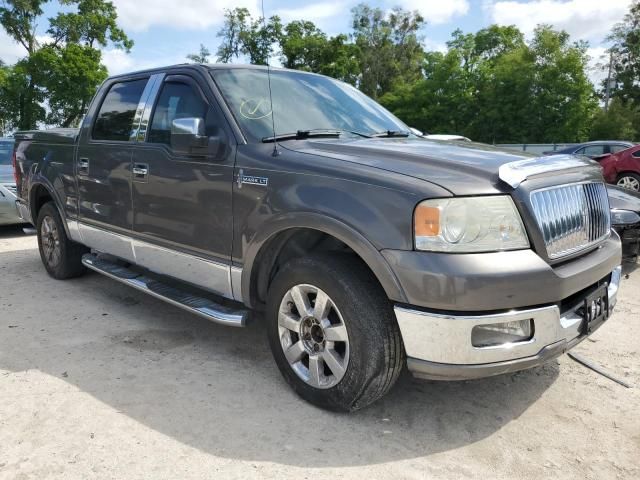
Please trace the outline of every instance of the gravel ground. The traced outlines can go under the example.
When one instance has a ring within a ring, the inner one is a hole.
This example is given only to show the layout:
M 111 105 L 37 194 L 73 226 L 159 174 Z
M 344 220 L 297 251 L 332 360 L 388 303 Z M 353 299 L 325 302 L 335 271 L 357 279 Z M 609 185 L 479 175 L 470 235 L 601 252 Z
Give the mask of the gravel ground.
M 415 381 L 407 373 L 387 397 L 371 407 L 351 415 L 329 414 L 300 401 L 284 383 L 271 358 L 263 328 L 259 323 L 242 330 L 215 325 L 96 274 L 63 283 L 49 278 L 41 265 L 34 236 L 25 236 L 20 229 L 0 228 L 0 478 L 226 479 L 271 478 L 430 478 L 574 478 L 579 479 L 640 478 L 640 270 L 623 280 L 620 301 L 613 319 L 575 350 L 636 387 L 628 390 L 565 357 L 525 372 L 470 382 L 443 383 Z

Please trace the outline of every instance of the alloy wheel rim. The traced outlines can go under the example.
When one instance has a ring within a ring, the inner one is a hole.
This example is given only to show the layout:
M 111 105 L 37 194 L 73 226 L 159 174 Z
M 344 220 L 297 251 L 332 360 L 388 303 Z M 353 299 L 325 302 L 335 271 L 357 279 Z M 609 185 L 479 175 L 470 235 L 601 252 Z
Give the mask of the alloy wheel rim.
M 42 247 L 45 259 L 49 266 L 54 267 L 59 263 L 61 256 L 60 238 L 58 229 L 56 224 L 52 217 L 48 216 L 45 216 L 42 222 L 41 231 Z
M 640 191 L 640 182 L 636 179 L 632 177 L 628 176 L 624 176 L 618 180 L 617 185 L 623 188 L 635 191 Z
M 284 296 L 281 302 L 278 315 L 278 328 L 280 341 L 286 360 L 299 378 L 312 387 L 322 389 L 330 388 L 338 384 L 344 376 L 348 366 L 350 349 L 347 331 L 342 315 L 333 301 L 324 291 L 312 285 L 304 284 L 292 287 Z

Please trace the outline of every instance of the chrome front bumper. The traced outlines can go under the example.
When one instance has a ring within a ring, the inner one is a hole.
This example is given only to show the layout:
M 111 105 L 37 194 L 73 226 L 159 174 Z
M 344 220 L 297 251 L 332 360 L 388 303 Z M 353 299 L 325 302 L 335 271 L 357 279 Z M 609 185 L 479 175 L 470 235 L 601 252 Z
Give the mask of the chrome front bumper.
M 485 315 L 461 315 L 437 314 L 395 306 L 395 312 L 403 339 L 409 368 L 415 376 L 430 379 L 455 380 L 477 378 L 533 367 L 560 355 L 586 337 L 581 334 L 582 318 L 577 312 L 579 304 L 562 315 L 557 305 L 524 310 L 514 310 L 504 313 Z M 473 347 L 472 342 L 472 330 L 474 326 L 522 320 L 532 319 L 534 323 L 534 336 L 527 341 L 488 347 Z M 610 311 L 615 306 L 621 275 L 621 266 L 613 270 L 608 288 L 609 305 Z

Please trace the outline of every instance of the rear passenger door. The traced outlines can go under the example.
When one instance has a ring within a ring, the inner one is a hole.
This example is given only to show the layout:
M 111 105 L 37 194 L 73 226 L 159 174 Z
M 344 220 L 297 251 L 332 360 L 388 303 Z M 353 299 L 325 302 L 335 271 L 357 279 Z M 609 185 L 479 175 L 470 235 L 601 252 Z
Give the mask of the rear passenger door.
M 132 147 L 136 139 L 138 117 L 144 107 L 142 100 L 148 77 L 129 80 L 114 81 L 104 86 L 102 101 L 93 107 L 82 131 L 76 158 L 76 169 L 79 197 L 79 219 L 84 224 L 130 235 L 133 222 L 131 187 L 131 175 Z
M 232 216 L 231 202 L 235 148 L 230 140 L 231 134 L 214 98 L 208 94 L 208 89 L 187 73 L 164 77 L 150 116 L 145 141 L 134 146 L 133 161 L 133 188 L 134 232 L 136 237 L 148 243 L 146 248 L 136 247 L 136 254 L 150 269 L 195 283 L 198 279 L 193 277 L 195 265 L 202 265 L 197 261 L 191 262 L 178 251 L 220 264 L 220 269 L 213 268 L 209 275 L 209 289 L 219 291 L 228 287 L 228 266 L 231 254 Z M 186 150 L 179 150 L 172 142 L 172 123 L 178 119 L 202 119 L 202 145 Z M 220 289 L 214 278 L 220 272 Z

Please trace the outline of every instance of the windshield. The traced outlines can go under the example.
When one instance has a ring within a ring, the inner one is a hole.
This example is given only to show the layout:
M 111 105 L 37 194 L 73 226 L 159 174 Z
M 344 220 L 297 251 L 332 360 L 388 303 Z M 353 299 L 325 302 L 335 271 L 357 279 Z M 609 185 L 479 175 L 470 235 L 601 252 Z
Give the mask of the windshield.
M 408 127 L 389 112 L 368 97 L 349 85 L 327 77 L 300 72 L 275 70 L 271 72 L 271 83 L 275 129 L 276 135 L 280 135 L 310 130 L 328 129 L 357 132 L 364 134 L 392 131 L 409 131 Z M 229 69 L 213 70 L 212 74 L 226 101 L 246 136 L 255 142 L 273 136 L 273 130 L 269 92 L 269 81 L 266 70 L 242 69 Z
M 12 155 L 14 141 L 8 141 L 0 140 L 0 165 L 12 165 Z

